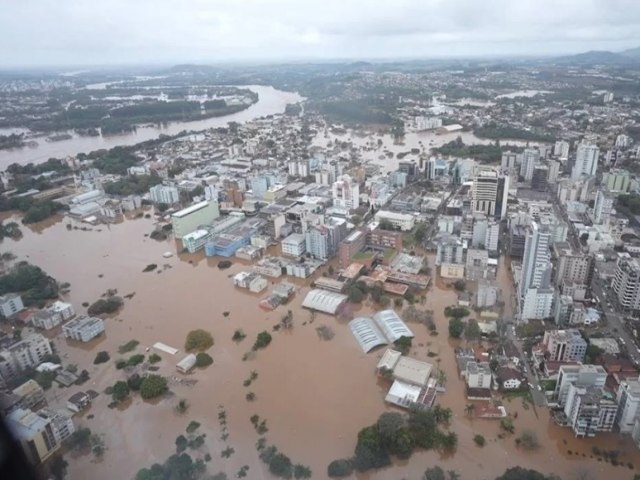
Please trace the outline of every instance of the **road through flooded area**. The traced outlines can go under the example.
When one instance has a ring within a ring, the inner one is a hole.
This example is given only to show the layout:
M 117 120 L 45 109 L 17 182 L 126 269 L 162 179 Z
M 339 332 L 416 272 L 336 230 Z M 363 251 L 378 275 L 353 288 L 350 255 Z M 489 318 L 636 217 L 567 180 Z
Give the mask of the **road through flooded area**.
M 231 479 L 244 464 L 250 467 L 248 478 L 272 478 L 259 458 L 255 446 L 259 437 L 249 419 L 254 413 L 267 421 L 267 442 L 276 446 L 296 463 L 311 466 L 314 478 L 326 478 L 326 465 L 333 459 L 352 456 L 359 429 L 374 423 L 380 414 L 393 409 L 384 403 L 387 385 L 378 381 L 374 367 L 385 349 L 363 354 L 344 321 L 303 309 L 301 303 L 310 288 L 310 280 L 292 282 L 299 288 L 289 304 L 267 313 L 257 307 L 264 294 L 252 294 L 233 286 L 230 276 L 247 269 L 249 262 L 237 261 L 227 270 L 217 269 L 218 259 L 178 255 L 179 247 L 173 240 L 158 242 L 145 236 L 154 229 L 152 218 L 125 219 L 118 224 L 90 226 L 59 217 L 32 227 L 23 227 L 24 237 L 17 242 L 5 239 L 0 251 L 11 251 L 21 260 L 28 260 L 62 282 L 70 282 L 71 290 L 66 298 L 82 314 L 83 302 L 93 302 L 109 289 L 117 289 L 120 296 L 134 294 L 119 313 L 106 318 L 106 334 L 88 345 L 71 344 L 54 331 L 53 340 L 64 360 L 88 369 L 92 379 L 84 386 L 65 389 L 55 387 L 48 393 L 51 405 L 63 408 L 67 398 L 78 390 L 91 388 L 101 393 L 87 412 L 75 418 L 77 425 L 87 426 L 103 437 L 107 453 L 97 462 L 91 455 L 69 456 L 69 479 L 130 479 L 141 468 L 164 460 L 175 451 L 175 439 L 192 419 L 201 423 L 201 432 L 207 434 L 205 445 L 193 454 L 196 458 L 210 452 L 209 473 L 224 471 Z M 455 454 L 443 457 L 437 452 L 416 452 L 411 459 L 379 471 L 357 476 L 362 479 L 420 479 L 426 467 L 435 464 L 460 473 L 463 479 L 493 479 L 510 466 L 518 465 L 558 474 L 563 478 L 632 478 L 628 467 L 613 467 L 590 457 L 592 446 L 621 450 L 621 459 L 640 465 L 635 446 L 620 442 L 618 435 L 605 435 L 593 440 L 574 440 L 569 430 L 553 426 L 545 409 L 526 408 L 520 398 L 505 403 L 508 412 L 515 416 L 515 434 L 500 438 L 499 421 L 469 418 L 465 413 L 464 381 L 458 377 L 453 349 L 460 342 L 449 338 L 443 308 L 456 303 L 456 290 L 437 284 L 428 291 L 424 308 L 433 310 L 438 336 L 431 336 L 424 325 L 408 324 L 416 335 L 410 355 L 429 362 L 447 375 L 446 390 L 436 401 L 454 411 L 450 428 L 458 434 L 459 444 Z M 118 346 L 132 339 L 140 341 L 137 354 L 159 341 L 181 350 L 174 356 L 162 352 L 159 373 L 170 378 L 170 394 L 157 402 L 144 402 L 137 396 L 122 408 L 109 409 L 110 397 L 101 392 L 126 375 L 114 367 Z M 177 375 L 174 365 L 183 357 L 186 332 L 196 328 L 208 329 L 216 340 L 210 351 L 215 364 L 187 376 Z M 541 445 L 534 453 L 519 449 L 513 440 L 526 428 L 536 433 Z M 259 332 L 272 331 L 271 345 L 243 361 Z M 293 330 L 271 331 L 289 309 L 293 313 Z M 223 440 L 217 414 L 223 409 L 227 412 L 228 439 Z M 331 328 L 336 335 L 330 341 L 322 340 L 315 329 L 323 324 Z M 112 355 L 109 364 L 93 365 L 96 353 L 105 349 Z M 190 406 L 183 416 L 174 412 L 179 399 L 186 399 Z M 481 449 L 472 442 L 476 432 L 485 436 L 488 444 Z M 238 344 L 231 339 L 236 329 L 242 329 L 248 336 Z M 376 307 L 368 303 L 359 307 L 358 315 L 370 314 Z M 236 450 L 227 460 L 220 455 L 227 445 Z M 242 385 L 254 370 L 258 375 L 248 388 Z M 157 271 L 143 273 L 143 268 L 152 263 L 159 265 Z M 173 378 L 196 380 L 195 386 L 176 382 Z M 248 392 L 255 393 L 255 401 L 246 401 Z M 576 476 L 584 469 L 590 476 Z M 167 250 L 175 256 L 162 258 Z

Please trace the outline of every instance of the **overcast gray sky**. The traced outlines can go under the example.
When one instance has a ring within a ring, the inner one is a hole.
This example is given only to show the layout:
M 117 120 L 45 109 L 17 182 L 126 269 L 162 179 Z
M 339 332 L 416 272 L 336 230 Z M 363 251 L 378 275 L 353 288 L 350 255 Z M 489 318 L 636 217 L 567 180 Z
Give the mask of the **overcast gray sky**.
M 640 0 L 102 0 L 0 0 L 0 67 L 23 65 L 82 65 L 195 62 L 354 58 L 429 58 L 433 57 L 526 54 L 543 55 L 579 52 L 594 49 L 618 50 L 640 46 Z

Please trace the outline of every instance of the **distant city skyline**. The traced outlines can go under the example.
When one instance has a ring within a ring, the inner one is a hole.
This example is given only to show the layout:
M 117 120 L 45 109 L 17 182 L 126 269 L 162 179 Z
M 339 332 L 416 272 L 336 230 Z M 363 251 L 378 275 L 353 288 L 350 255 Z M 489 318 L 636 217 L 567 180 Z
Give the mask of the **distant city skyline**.
M 294 60 L 423 58 L 563 55 L 593 50 L 617 51 L 640 46 L 640 2 L 633 0 L 605 0 L 529 1 L 495 0 L 490 2 L 426 0 L 372 1 L 304 0 L 243 1 L 225 0 L 157 0 L 153 1 L 31 0 L 0 0 L 0 63 L 4 68 L 18 66 L 162 64 L 178 63 L 259 62 Z

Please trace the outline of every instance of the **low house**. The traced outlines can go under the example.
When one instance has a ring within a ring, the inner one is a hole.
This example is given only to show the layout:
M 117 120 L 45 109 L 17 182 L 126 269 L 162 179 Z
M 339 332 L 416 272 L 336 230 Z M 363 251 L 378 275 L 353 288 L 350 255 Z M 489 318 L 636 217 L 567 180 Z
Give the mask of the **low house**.
M 260 292 L 264 290 L 268 287 L 268 282 L 265 278 L 258 274 L 253 272 L 247 272 L 243 271 L 236 274 L 233 278 L 233 282 L 235 286 L 246 289 L 254 293 Z
M 72 411 L 77 413 L 83 410 L 88 407 L 91 403 L 91 397 L 86 393 L 81 391 L 74 394 L 67 400 L 67 408 Z
M 181 373 L 186 374 L 190 372 L 194 368 L 196 364 L 196 354 L 189 354 L 180 361 L 176 366 L 176 370 Z
M 515 390 L 521 387 L 524 381 L 522 373 L 517 369 L 504 366 L 506 367 L 499 367 L 496 372 L 496 377 L 501 388 L 505 390 Z

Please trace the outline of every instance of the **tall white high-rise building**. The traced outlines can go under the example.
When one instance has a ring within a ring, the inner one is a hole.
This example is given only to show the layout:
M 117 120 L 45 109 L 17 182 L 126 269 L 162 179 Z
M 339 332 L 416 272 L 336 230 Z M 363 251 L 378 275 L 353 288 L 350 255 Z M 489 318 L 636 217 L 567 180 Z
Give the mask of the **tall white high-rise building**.
M 474 212 L 483 213 L 491 217 L 503 218 L 506 213 L 509 184 L 509 177 L 505 175 L 501 175 L 497 169 L 490 167 L 476 167 L 474 170 L 472 193 L 473 204 L 472 207 Z
M 608 225 L 610 215 L 613 209 L 615 198 L 609 193 L 599 189 L 596 193 L 593 210 L 593 220 L 594 224 L 602 225 L 600 224 Z
M 533 177 L 534 167 L 537 163 L 539 159 L 539 154 L 538 150 L 534 149 L 525 149 L 522 155 L 522 160 L 520 172 L 520 176 L 522 176 L 526 182 L 530 182 Z
M 599 153 L 599 149 L 597 146 L 583 143 L 578 145 L 576 153 L 576 160 L 572 170 L 571 178 L 575 181 L 579 179 L 582 175 L 591 176 L 595 176 L 597 169 Z
M 545 227 L 533 222 L 528 230 L 525 242 L 525 247 L 522 266 L 521 280 L 519 286 L 520 297 L 523 297 L 529 288 L 536 288 L 545 285 L 545 280 L 550 279 L 550 270 L 551 268 L 549 247 L 551 242 L 551 232 Z
M 617 402 L 619 407 L 616 420 L 620 433 L 631 433 L 637 420 L 640 418 L 640 382 L 638 378 L 628 378 L 620 383 L 617 392 Z
M 332 190 L 333 202 L 336 207 L 347 209 L 357 209 L 359 206 L 359 184 L 348 175 L 342 175 L 333 183 Z
M 528 229 L 525 241 L 525 245 L 520 282 L 518 288 L 520 304 L 520 319 L 539 318 L 546 318 L 550 316 L 554 292 L 549 288 L 551 275 L 550 253 L 549 249 L 552 238 L 552 234 L 546 226 L 542 226 L 534 221 Z
M 153 203 L 164 203 L 170 205 L 180 202 L 179 192 L 177 187 L 173 186 L 167 186 L 160 184 L 154 186 L 150 188 L 150 198 Z
M 631 257 L 627 252 L 618 254 L 616 270 L 612 283 L 612 287 L 617 297 L 618 304 L 625 310 L 640 310 L 640 264 L 637 259 Z
M 553 154 L 557 157 L 562 160 L 567 160 L 569 156 L 569 152 L 570 146 L 569 142 L 560 140 L 555 142 Z
M 556 160 L 550 160 L 548 166 L 549 167 L 547 179 L 548 183 L 555 183 L 557 180 L 560 170 L 560 162 Z

